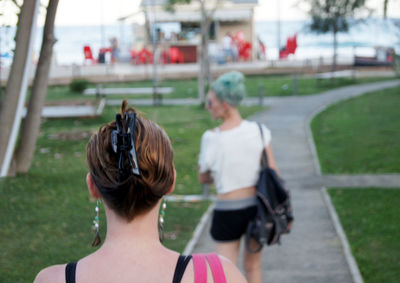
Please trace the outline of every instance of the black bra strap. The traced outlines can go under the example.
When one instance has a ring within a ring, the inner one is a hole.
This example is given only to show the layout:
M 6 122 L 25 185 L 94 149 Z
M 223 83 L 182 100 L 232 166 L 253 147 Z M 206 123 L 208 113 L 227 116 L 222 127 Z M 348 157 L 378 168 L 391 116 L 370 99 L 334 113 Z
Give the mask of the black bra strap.
M 74 283 L 76 282 L 75 278 L 76 274 L 76 270 L 77 262 L 71 262 L 66 265 L 65 271 L 65 275 L 66 283 Z
M 174 275 L 173 279 L 173 283 L 180 283 L 187 266 L 192 257 L 191 255 L 186 256 L 182 255 L 180 255 L 176 266 Z M 65 271 L 65 275 L 66 283 L 75 283 L 76 271 L 77 262 L 71 262 L 66 265 Z
M 186 268 L 188 264 L 192 257 L 191 255 L 186 256 L 184 255 L 180 255 L 176 266 L 174 275 L 173 279 L 173 283 L 180 283 L 183 276 Z

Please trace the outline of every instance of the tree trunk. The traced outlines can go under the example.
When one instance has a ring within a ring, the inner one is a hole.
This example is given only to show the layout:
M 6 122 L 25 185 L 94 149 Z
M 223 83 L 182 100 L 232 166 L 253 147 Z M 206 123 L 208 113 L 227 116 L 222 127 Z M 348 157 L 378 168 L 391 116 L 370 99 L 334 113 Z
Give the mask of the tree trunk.
M 389 2 L 388 0 L 384 0 L 383 11 L 383 16 L 385 20 L 387 18 L 387 14 L 388 2 Z
M 24 1 L 21 10 L 18 22 L 14 56 L 10 72 L 8 78 L 5 95 L 0 114 L 0 127 L 1 131 L 0 138 L 0 168 L 3 167 L 5 157 L 13 126 L 16 119 L 16 114 L 18 106 L 19 98 L 22 88 L 24 74 L 28 68 L 26 68 L 27 60 L 32 60 L 28 57 L 30 45 L 32 27 L 35 17 L 37 0 L 35 1 Z
M 22 131 L 18 147 L 16 153 L 16 168 L 18 173 L 24 173 L 28 172 L 32 162 L 35 147 L 40 128 L 42 110 L 45 100 L 47 92 L 49 72 L 50 70 L 53 51 L 53 47 L 56 41 L 54 33 L 54 24 L 59 0 L 50 0 L 47 9 L 42 43 L 39 60 L 35 74 L 31 96 L 29 102 L 27 114 L 22 126 Z
M 201 40 L 198 52 L 199 71 L 198 78 L 198 94 L 200 102 L 200 104 L 204 104 L 205 102 L 205 83 L 204 79 L 205 71 L 205 62 L 204 58 L 205 50 L 205 36 L 206 16 L 205 5 L 204 0 L 200 0 L 201 10 L 201 21 L 200 25 L 201 33 Z
M 205 64 L 205 74 L 207 77 L 207 84 L 209 87 L 212 81 L 212 78 L 209 53 L 208 47 L 209 39 L 209 33 L 211 21 L 211 19 L 209 15 L 207 15 L 206 22 L 206 26 L 205 41 L 204 46 L 205 44 L 205 58 L 204 56 Z
M 205 85 L 206 81 L 209 85 L 211 83 L 211 79 L 210 66 L 208 52 L 208 35 L 210 23 L 210 20 L 207 14 L 205 5 L 205 1 L 200 1 L 202 18 L 201 19 L 201 41 L 200 48 L 198 52 L 198 57 L 200 68 L 198 78 L 198 93 L 201 105 L 205 103 L 205 98 L 206 94 L 205 91 Z
M 201 106 L 202 105 L 204 105 L 205 101 L 205 91 L 204 72 L 204 67 L 203 65 L 204 63 L 202 59 L 202 51 L 200 46 L 198 53 L 198 62 L 199 66 L 198 79 L 198 94 Z

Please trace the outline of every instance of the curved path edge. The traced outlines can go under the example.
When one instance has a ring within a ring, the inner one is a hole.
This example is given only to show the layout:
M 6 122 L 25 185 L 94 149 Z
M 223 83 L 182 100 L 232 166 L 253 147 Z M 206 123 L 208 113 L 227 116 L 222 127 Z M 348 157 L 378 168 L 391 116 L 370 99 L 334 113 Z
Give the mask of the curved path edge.
M 342 244 L 343 250 L 347 263 L 349 266 L 351 274 L 353 278 L 354 283 L 363 283 L 364 281 L 362 277 L 356 261 L 352 254 L 350 246 L 348 240 L 336 211 L 333 205 L 330 197 L 325 187 L 320 190 L 323 196 L 326 204 L 328 208 L 330 216 L 335 227 L 335 229 L 340 239 Z

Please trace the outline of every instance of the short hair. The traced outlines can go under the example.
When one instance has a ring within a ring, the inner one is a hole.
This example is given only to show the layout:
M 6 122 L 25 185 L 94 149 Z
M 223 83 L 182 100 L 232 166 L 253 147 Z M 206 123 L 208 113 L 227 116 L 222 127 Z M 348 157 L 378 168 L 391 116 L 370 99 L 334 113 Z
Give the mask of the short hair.
M 174 180 L 174 172 L 173 149 L 169 138 L 163 129 L 155 123 L 137 114 L 135 126 L 135 140 L 138 165 L 140 169 L 140 177 L 130 173 L 127 178 L 121 178 L 118 162 L 120 157 L 114 151 L 112 147 L 111 135 L 112 131 L 116 129 L 116 122 L 113 121 L 100 127 L 99 131 L 92 136 L 87 145 L 87 160 L 92 178 L 102 197 L 105 203 L 120 216 L 130 221 L 136 216 L 145 212 L 153 208 L 161 197 L 166 194 L 173 184 Z M 131 113 L 136 111 L 131 108 L 127 108 L 127 102 L 123 101 L 121 108 L 121 114 L 123 118 L 126 112 Z M 126 169 L 130 166 L 128 158 L 124 165 Z M 124 123 L 122 127 L 127 127 Z
M 246 95 L 246 91 L 244 83 L 244 75 L 240 72 L 235 71 L 231 71 L 220 76 L 211 84 L 211 89 L 216 95 L 219 100 L 224 101 L 233 106 L 237 107 Z

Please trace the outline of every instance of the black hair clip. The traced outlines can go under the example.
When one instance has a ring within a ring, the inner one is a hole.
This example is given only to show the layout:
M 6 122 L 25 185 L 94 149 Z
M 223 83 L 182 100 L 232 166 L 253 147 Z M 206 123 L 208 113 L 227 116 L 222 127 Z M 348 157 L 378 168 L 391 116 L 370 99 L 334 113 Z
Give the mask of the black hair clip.
M 129 171 L 124 168 L 124 151 L 127 155 L 131 168 L 131 172 L 135 175 L 140 176 L 140 172 L 139 165 L 137 159 L 136 149 L 135 144 L 135 131 L 136 113 L 125 113 L 126 131 L 123 131 L 122 117 L 120 113 L 116 115 L 116 123 L 117 129 L 112 131 L 111 135 L 111 139 L 113 151 L 119 155 L 119 164 L 118 164 L 121 175 L 125 176 Z

